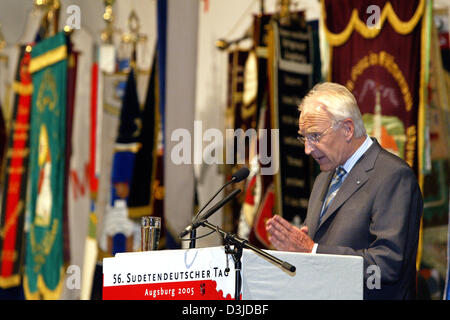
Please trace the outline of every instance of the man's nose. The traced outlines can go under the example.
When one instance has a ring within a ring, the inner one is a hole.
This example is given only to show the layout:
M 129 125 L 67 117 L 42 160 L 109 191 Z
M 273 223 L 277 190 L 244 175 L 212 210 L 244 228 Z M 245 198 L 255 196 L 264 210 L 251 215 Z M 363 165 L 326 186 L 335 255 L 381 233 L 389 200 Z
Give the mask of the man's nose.
M 310 143 L 308 139 L 306 139 L 304 143 L 305 153 L 306 155 L 310 155 L 310 153 L 311 153 L 313 149 L 313 145 Z

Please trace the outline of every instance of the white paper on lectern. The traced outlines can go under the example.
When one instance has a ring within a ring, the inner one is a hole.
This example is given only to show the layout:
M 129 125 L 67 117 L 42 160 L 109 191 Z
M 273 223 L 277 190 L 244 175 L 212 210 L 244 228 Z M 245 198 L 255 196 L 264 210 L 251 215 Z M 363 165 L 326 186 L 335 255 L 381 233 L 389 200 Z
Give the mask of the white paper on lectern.
M 243 280 L 243 300 L 329 300 L 359 300 L 363 298 L 363 257 L 338 255 L 299 253 L 265 250 L 279 259 L 288 262 L 296 267 L 296 273 L 288 272 L 250 250 L 244 249 L 242 260 L 243 270 L 242 274 Z

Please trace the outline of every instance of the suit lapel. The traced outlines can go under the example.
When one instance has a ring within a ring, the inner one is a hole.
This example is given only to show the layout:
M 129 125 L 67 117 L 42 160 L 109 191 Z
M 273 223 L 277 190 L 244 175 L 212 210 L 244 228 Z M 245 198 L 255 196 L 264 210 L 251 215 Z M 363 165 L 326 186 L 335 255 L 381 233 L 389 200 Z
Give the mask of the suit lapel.
M 375 139 L 373 144 L 359 160 L 351 170 L 343 183 L 329 207 L 323 216 L 317 228 L 314 228 L 315 232 L 359 189 L 367 182 L 368 178 L 367 172 L 373 168 L 376 159 L 381 149 L 381 148 Z M 316 220 L 319 223 L 319 220 L 321 205 Z M 326 189 L 329 188 L 327 184 Z M 324 200 L 322 197 L 322 204 Z
M 327 219 L 331 217 L 336 210 L 351 197 L 353 193 L 357 191 L 360 187 L 364 185 L 368 179 L 366 172 L 359 166 L 355 166 L 348 175 L 331 203 L 329 207 L 323 216 L 319 225 L 319 228 Z
M 313 240 L 317 230 L 320 214 L 329 184 L 333 174 L 333 170 L 327 174 L 323 175 L 323 178 L 319 181 L 317 181 L 318 185 L 318 190 L 321 190 L 319 198 L 315 199 L 311 208 L 311 211 L 307 214 L 311 214 L 311 220 L 309 230 L 309 235 Z

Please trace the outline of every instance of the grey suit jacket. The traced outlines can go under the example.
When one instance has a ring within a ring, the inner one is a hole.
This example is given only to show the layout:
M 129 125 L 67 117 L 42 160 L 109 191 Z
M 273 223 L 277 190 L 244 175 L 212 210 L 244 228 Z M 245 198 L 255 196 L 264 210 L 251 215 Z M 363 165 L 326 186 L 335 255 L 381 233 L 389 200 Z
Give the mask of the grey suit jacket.
M 351 170 L 319 224 L 319 216 L 327 189 L 333 172 L 322 172 L 316 178 L 310 198 L 305 223 L 308 227 L 311 238 L 318 244 L 317 253 L 351 255 L 361 256 L 364 260 L 364 299 L 415 299 L 416 257 L 418 244 L 420 220 L 423 208 L 422 196 L 414 173 L 404 161 L 382 148 L 374 138 L 373 143 Z M 372 283 L 374 274 L 372 269 L 366 270 L 371 265 L 377 265 L 381 273 L 381 288 L 368 289 L 367 279 Z

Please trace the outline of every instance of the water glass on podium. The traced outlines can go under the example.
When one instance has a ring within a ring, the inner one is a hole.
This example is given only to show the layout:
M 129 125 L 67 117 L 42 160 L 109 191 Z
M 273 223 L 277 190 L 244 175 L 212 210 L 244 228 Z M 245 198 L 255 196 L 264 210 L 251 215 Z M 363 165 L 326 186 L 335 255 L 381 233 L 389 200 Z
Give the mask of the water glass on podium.
M 153 216 L 144 216 L 141 220 L 141 251 L 146 251 L 157 250 L 159 245 L 160 236 L 161 228 L 161 218 Z

